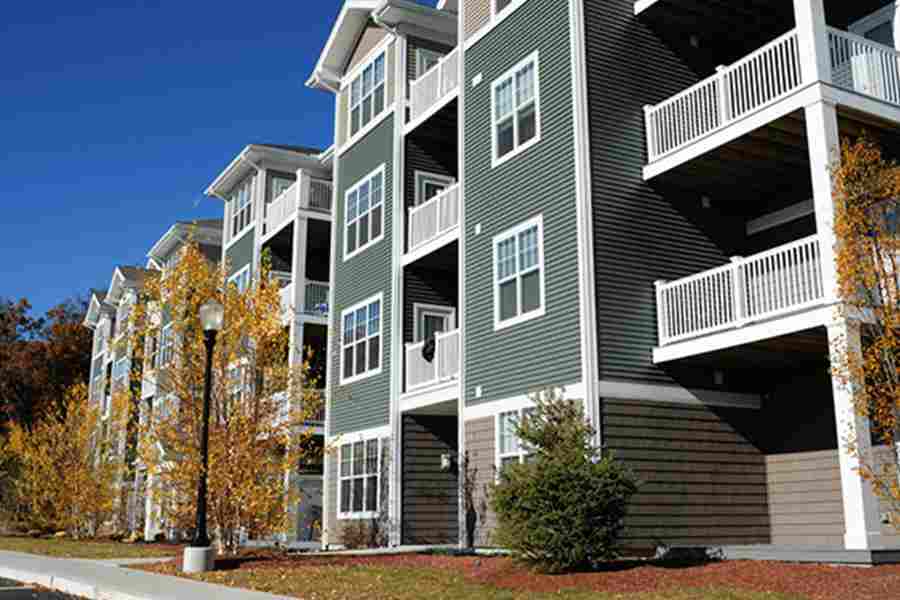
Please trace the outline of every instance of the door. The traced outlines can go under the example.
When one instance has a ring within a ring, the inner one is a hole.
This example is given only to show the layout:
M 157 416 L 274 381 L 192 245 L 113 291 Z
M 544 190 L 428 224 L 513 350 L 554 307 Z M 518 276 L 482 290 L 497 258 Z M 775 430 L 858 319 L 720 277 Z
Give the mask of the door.
M 446 306 L 423 304 L 416 303 L 414 306 L 414 342 L 420 342 L 428 339 L 432 337 L 436 334 L 451 331 L 456 327 L 455 318 L 455 308 Z

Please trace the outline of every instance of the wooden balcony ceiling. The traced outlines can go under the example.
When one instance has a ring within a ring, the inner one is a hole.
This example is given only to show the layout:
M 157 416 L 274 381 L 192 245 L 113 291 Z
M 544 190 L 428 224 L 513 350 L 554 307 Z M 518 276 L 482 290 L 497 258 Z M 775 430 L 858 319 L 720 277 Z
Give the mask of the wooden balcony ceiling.
M 681 56 L 705 72 L 719 64 L 730 64 L 794 27 L 793 1 L 789 0 L 657 0 L 640 13 L 640 20 L 648 25 Z M 826 16 L 829 25 L 843 29 L 849 24 L 889 4 L 891 0 L 825 0 Z M 691 36 L 696 36 L 700 47 L 693 47 L 690 43 Z
M 792 334 L 679 360 L 677 364 L 684 366 L 725 369 L 794 369 L 801 367 L 821 366 L 823 370 L 827 369 L 828 347 L 827 333 L 824 326 Z

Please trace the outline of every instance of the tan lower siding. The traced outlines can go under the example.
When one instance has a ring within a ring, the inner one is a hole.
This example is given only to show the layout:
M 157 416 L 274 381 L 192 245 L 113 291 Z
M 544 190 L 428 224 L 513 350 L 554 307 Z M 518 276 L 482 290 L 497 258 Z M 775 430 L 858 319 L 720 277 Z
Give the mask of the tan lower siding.
M 487 488 L 494 480 L 495 426 L 493 417 L 488 417 L 465 422 L 465 430 L 466 450 L 469 460 L 470 467 L 474 472 L 476 484 L 476 504 L 478 515 L 478 520 L 476 530 L 476 546 L 491 546 L 491 533 L 496 525 L 496 518 L 493 512 L 488 509 Z
M 659 545 L 747 544 L 768 542 L 770 518 L 767 505 L 765 460 L 763 454 L 728 421 L 749 413 L 735 409 L 725 410 L 654 402 L 611 400 L 603 402 L 604 424 L 604 441 L 616 456 L 631 467 L 642 481 L 640 490 L 633 500 L 627 517 L 623 543 L 626 548 L 640 552 L 652 551 Z
M 489 22 L 491 13 L 490 4 L 491 0 L 465 0 L 465 21 L 464 26 L 466 39 L 470 38 Z

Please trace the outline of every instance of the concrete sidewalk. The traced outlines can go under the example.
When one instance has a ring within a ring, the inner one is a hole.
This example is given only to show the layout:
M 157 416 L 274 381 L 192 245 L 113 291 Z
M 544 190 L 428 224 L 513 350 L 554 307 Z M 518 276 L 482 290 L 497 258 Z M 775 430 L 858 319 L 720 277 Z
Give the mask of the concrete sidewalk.
M 30 584 L 41 586 L 92 600 L 197 600 L 202 599 L 231 600 L 285 600 L 285 597 L 209 584 L 120 567 L 113 561 L 96 561 L 77 559 L 59 559 L 20 553 L 0 551 L 0 577 Z

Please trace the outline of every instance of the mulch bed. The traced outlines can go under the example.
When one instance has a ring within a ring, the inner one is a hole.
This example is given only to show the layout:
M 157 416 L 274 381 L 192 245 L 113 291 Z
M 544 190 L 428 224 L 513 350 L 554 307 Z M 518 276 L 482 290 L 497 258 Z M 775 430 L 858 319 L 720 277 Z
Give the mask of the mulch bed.
M 289 556 L 275 552 L 263 553 L 256 552 L 218 560 L 217 568 L 225 570 L 242 569 L 278 569 L 301 570 L 307 567 L 325 567 L 370 566 L 420 568 L 460 571 L 472 582 L 503 588 L 537 592 L 556 592 L 562 589 L 575 589 L 622 594 L 696 588 L 736 589 L 799 595 L 814 600 L 885 600 L 900 597 L 900 565 L 866 568 L 753 561 L 731 561 L 700 564 L 686 564 L 639 561 L 624 561 L 612 563 L 600 571 L 562 575 L 546 575 L 523 568 L 507 558 L 491 557 L 458 557 L 443 555 L 398 555 L 359 557 L 335 557 Z M 180 572 L 179 560 L 168 563 L 144 567 L 155 572 L 176 575 Z

